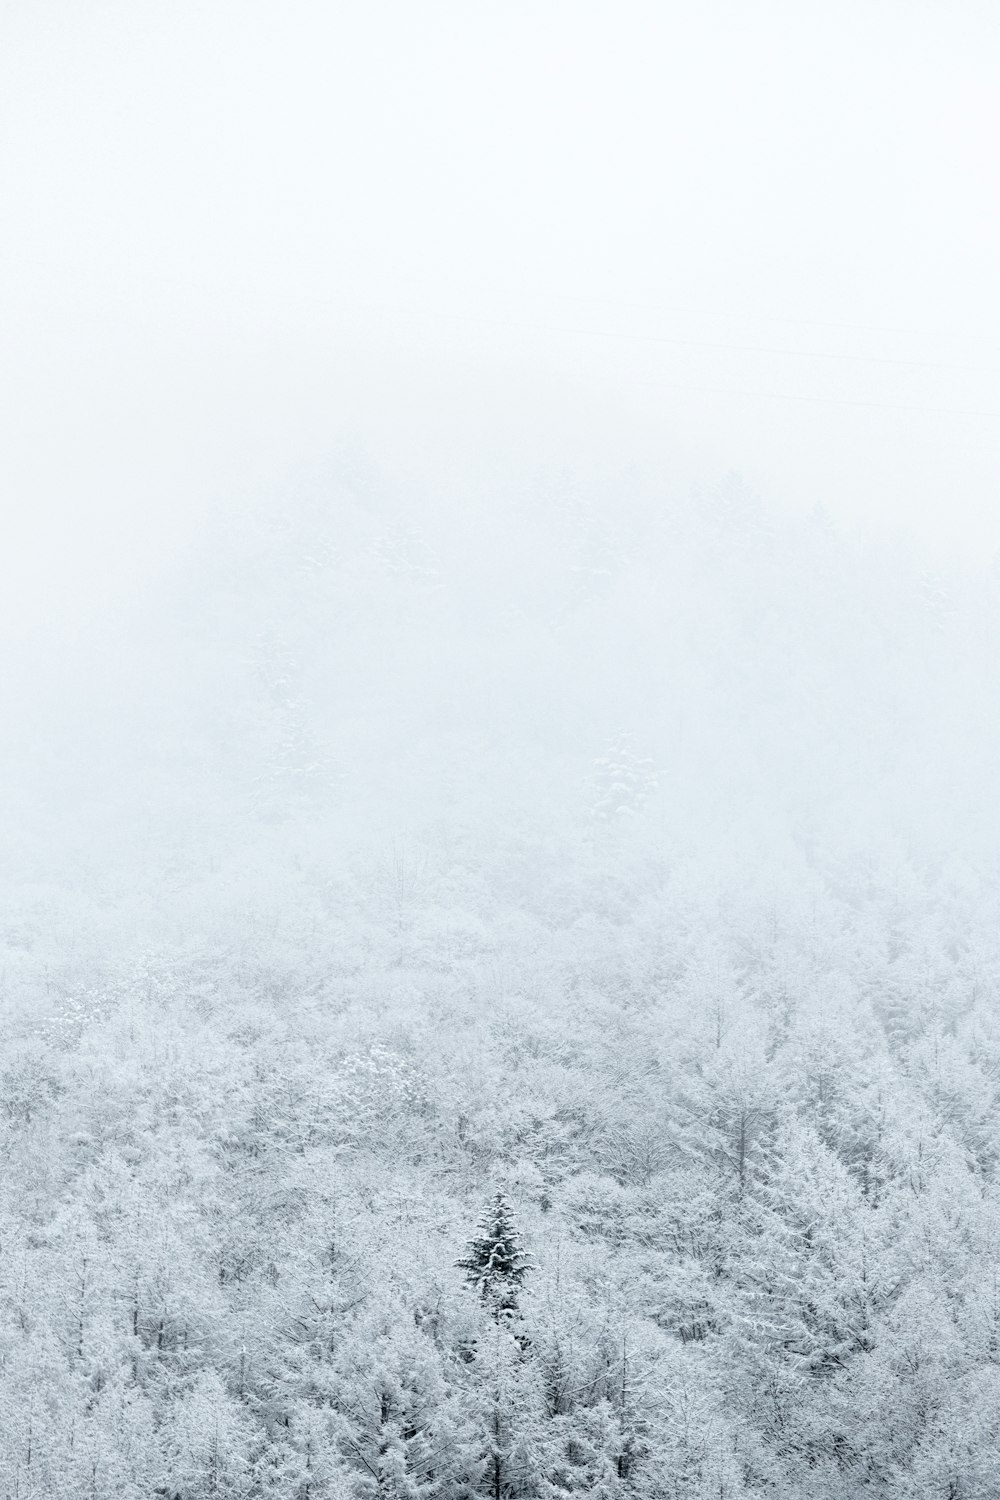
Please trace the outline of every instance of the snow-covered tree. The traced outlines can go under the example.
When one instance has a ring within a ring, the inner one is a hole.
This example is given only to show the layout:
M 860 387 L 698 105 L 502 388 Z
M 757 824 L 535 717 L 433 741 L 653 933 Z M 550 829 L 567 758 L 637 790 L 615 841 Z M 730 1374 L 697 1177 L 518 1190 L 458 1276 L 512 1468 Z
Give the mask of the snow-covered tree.
M 590 809 L 591 817 L 598 821 L 607 822 L 637 814 L 659 787 L 659 779 L 652 759 L 638 754 L 635 749 L 632 735 L 623 733 L 617 736 L 607 750 L 595 760 L 593 770 L 594 798 Z
M 466 1272 L 466 1279 L 479 1293 L 493 1316 L 498 1319 L 518 1313 L 518 1294 L 534 1263 L 534 1258 L 526 1249 L 516 1222 L 513 1208 L 504 1189 L 498 1189 L 480 1217 L 477 1235 L 469 1241 L 467 1254 L 455 1264 Z

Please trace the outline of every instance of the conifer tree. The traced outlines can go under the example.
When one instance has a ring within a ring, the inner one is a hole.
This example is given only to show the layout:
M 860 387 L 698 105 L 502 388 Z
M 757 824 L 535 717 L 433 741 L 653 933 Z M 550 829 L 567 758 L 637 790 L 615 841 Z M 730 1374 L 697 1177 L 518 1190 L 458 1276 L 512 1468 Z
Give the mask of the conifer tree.
M 455 1263 L 466 1272 L 466 1280 L 476 1288 L 495 1319 L 514 1316 L 518 1311 L 518 1293 L 526 1276 L 533 1266 L 533 1257 L 526 1251 L 515 1221 L 512 1205 L 503 1190 L 498 1189 L 481 1216 L 478 1224 L 479 1234 L 469 1242 L 467 1255 Z

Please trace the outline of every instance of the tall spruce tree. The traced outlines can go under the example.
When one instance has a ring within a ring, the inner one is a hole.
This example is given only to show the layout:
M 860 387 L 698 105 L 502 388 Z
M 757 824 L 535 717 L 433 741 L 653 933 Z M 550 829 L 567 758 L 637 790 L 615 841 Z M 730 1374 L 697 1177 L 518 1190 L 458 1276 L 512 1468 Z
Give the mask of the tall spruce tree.
M 518 1293 L 526 1276 L 533 1267 L 533 1258 L 525 1249 L 516 1223 L 512 1205 L 501 1188 L 493 1196 L 478 1222 L 479 1235 L 469 1241 L 468 1254 L 455 1263 L 465 1271 L 467 1281 L 477 1289 L 495 1320 L 514 1316 L 518 1311 Z

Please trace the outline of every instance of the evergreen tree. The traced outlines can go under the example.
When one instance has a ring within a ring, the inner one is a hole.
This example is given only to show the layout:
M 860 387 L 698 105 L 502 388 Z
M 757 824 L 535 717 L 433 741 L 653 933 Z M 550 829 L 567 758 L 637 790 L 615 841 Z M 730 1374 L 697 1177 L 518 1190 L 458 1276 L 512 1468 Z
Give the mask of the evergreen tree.
M 660 786 L 653 760 L 636 754 L 630 734 L 619 734 L 605 754 L 594 761 L 593 780 L 595 799 L 590 810 L 591 817 L 597 821 L 608 822 L 637 814 Z
M 466 1280 L 477 1289 L 494 1318 L 510 1317 L 518 1312 L 518 1293 L 526 1276 L 533 1266 L 533 1258 L 525 1249 L 515 1221 L 512 1205 L 501 1188 L 496 1192 L 479 1220 L 479 1235 L 469 1242 L 468 1254 L 455 1264 L 466 1272 Z

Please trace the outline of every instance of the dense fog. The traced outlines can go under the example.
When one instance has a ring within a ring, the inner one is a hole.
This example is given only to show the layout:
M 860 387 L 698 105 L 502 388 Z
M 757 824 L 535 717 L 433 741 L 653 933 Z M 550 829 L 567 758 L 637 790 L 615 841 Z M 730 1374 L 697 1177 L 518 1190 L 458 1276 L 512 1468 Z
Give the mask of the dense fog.
M 995 4 L 768 0 L 424 0 L 3 0 L 0 35 L 0 1500 L 993 1500 L 1000 1491 L 1000 453 L 998 445 L 1000 14 Z

